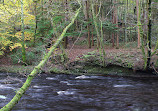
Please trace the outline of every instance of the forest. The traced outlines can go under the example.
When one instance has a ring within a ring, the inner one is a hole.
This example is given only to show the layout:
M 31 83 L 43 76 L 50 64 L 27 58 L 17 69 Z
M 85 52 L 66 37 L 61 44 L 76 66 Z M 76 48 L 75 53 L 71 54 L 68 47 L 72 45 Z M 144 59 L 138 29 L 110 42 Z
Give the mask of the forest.
M 125 76 L 142 76 L 157 77 L 158 71 L 158 0 L 0 0 L 0 72 L 7 73 L 14 73 L 27 76 L 27 78 L 20 90 L 16 91 L 16 94 L 12 100 L 6 105 L 0 111 L 6 111 L 11 110 L 24 94 L 30 86 L 33 79 L 37 74 L 47 73 L 48 74 L 68 74 L 91 75 L 95 74 Z M 142 73 L 142 75 L 137 73 Z

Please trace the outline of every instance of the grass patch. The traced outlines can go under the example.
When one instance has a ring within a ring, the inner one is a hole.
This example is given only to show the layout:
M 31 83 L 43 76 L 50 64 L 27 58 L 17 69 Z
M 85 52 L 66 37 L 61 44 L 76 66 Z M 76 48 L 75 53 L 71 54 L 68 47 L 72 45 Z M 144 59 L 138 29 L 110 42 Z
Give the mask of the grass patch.
M 15 73 L 23 75 L 31 73 L 34 67 L 32 66 L 1 66 L 0 68 L 0 72 L 13 73 Z

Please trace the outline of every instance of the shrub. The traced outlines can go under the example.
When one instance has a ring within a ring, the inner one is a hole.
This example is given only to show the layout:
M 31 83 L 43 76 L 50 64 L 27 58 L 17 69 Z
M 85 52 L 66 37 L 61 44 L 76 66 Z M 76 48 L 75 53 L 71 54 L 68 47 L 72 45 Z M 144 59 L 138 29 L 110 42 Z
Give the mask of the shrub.
M 41 49 L 39 48 L 35 48 L 30 51 L 26 51 L 26 57 L 27 61 L 26 59 L 26 65 L 35 65 L 40 61 L 42 57 L 41 56 L 43 55 L 43 51 L 41 47 Z M 14 53 L 10 55 L 10 56 L 12 60 L 13 64 L 22 64 L 22 56 L 21 49 L 18 50 Z

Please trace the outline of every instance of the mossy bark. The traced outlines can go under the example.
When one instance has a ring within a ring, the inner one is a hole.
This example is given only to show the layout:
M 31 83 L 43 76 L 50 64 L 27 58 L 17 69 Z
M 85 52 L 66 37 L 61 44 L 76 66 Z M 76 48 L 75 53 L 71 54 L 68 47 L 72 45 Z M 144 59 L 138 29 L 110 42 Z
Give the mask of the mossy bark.
M 8 111 L 12 110 L 13 107 L 18 103 L 20 99 L 24 94 L 31 84 L 31 82 L 35 76 L 36 76 L 39 71 L 45 64 L 51 55 L 52 53 L 59 44 L 63 39 L 65 34 L 66 34 L 66 31 L 70 28 L 68 27 L 72 26 L 79 13 L 81 8 L 81 4 L 80 3 L 80 8 L 76 11 L 76 13 L 73 18 L 70 24 L 65 28 L 60 36 L 53 46 L 51 47 L 49 52 L 48 52 L 40 63 L 36 66 L 35 67 L 31 73 L 32 74 L 29 74 L 26 80 L 26 81 L 20 89 L 20 90 L 16 92 L 16 94 L 10 102 L 2 108 L 1 107 L 0 111 Z M 77 2 L 81 3 L 79 1 Z
M 156 46 L 154 50 L 151 55 L 152 56 L 157 52 L 158 48 L 158 39 L 156 45 Z
M 103 64 L 104 67 L 105 65 L 105 59 L 104 61 L 105 53 L 103 39 L 103 29 L 102 22 L 100 19 L 101 23 L 101 29 L 99 33 L 97 22 L 97 16 L 99 15 L 101 6 L 100 5 L 99 11 L 97 15 L 96 16 L 94 10 L 94 6 L 93 2 L 95 1 L 91 0 L 91 6 L 92 12 L 93 20 L 97 34 L 97 48 L 99 48 L 100 58 L 102 60 Z M 100 37 L 100 33 L 101 31 L 101 35 Z
M 147 54 L 148 58 L 147 56 L 147 68 L 148 70 L 150 66 L 151 56 L 151 29 L 152 25 L 151 14 L 151 0 L 148 0 L 148 29 L 147 42 L 148 53 Z
M 97 16 L 95 15 L 94 8 L 93 0 L 91 0 L 91 6 L 92 12 L 93 20 L 95 27 L 95 29 L 97 33 L 97 48 L 100 48 L 100 34 L 98 29 L 97 20 Z

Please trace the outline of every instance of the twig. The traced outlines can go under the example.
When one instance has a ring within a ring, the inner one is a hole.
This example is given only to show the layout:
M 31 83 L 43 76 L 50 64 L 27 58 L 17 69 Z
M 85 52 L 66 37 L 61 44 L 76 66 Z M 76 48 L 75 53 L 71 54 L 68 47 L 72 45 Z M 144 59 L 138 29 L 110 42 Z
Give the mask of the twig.
M 72 50 L 75 44 L 78 40 L 80 37 L 82 31 L 82 27 L 81 25 L 81 30 L 79 35 L 74 43 L 70 49 L 69 52 Z
M 158 74 L 158 72 L 154 66 L 152 64 L 152 67 L 157 74 Z

